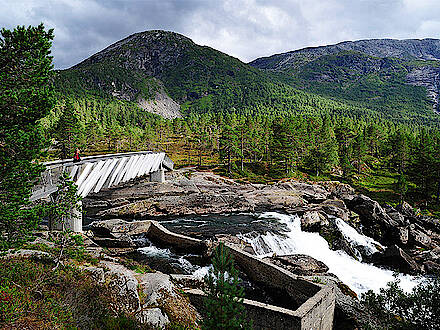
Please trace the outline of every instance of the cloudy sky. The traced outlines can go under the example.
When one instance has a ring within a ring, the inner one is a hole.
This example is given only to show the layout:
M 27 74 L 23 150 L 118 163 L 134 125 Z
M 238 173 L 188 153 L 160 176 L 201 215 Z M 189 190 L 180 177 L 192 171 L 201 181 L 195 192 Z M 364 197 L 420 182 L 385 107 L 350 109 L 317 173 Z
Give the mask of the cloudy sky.
M 438 0 L 0 0 L 0 26 L 10 28 L 19 25 L 34 25 L 44 21 L 47 27 L 55 28 L 55 39 L 53 45 L 55 68 L 67 68 L 86 58 L 116 41 L 136 32 L 154 29 L 171 30 L 185 35 L 193 39 L 196 43 L 213 47 L 247 62 L 256 58 L 305 47 L 331 44 L 346 40 L 354 40 L 372 38 L 440 38 L 440 5 Z

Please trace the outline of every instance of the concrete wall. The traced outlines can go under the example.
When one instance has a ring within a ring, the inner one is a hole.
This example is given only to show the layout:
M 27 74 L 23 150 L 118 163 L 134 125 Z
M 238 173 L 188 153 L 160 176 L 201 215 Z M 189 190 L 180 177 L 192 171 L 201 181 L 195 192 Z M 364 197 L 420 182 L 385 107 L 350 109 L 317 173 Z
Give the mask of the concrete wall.
M 261 283 L 265 286 L 285 290 L 300 307 L 294 306 L 290 309 L 283 308 L 245 299 L 244 302 L 249 318 L 253 320 L 254 329 L 273 329 L 278 330 L 287 329 L 332 330 L 335 305 L 335 288 L 331 285 L 320 285 L 309 282 L 277 266 L 262 260 L 231 245 L 226 243 L 234 257 L 236 265 L 254 281 Z M 152 240 L 179 249 L 195 251 L 201 254 L 207 249 L 204 241 L 171 232 L 155 221 L 151 221 L 147 235 Z M 203 291 L 191 289 L 187 291 L 191 301 L 197 308 L 203 308 Z
M 229 244 L 226 244 L 229 248 L 235 260 L 235 262 L 253 281 L 261 283 L 267 286 L 287 291 L 287 292 L 298 305 L 302 304 L 319 291 L 320 287 L 310 282 L 306 281 L 282 268 L 260 259 L 255 256 L 245 252 Z
M 246 309 L 247 318 L 253 322 L 253 329 L 257 330 L 264 329 L 273 329 L 277 330 L 288 329 L 301 329 L 301 318 L 296 315 L 293 311 L 279 307 L 266 304 L 246 299 L 243 302 Z M 204 303 L 204 293 L 200 290 L 191 289 L 185 291 L 188 295 L 192 304 L 199 310 L 203 310 L 205 308 Z
M 332 285 L 326 285 L 316 294 L 310 298 L 295 311 L 296 315 L 301 319 L 301 329 L 311 329 L 331 330 L 333 327 L 335 304 L 335 287 Z
M 177 249 L 184 250 L 189 250 L 197 252 L 201 254 L 205 253 L 206 247 L 204 241 L 197 239 L 174 233 L 168 230 L 156 221 L 152 221 L 147 235 L 152 241 L 160 243 L 166 245 L 170 245 Z

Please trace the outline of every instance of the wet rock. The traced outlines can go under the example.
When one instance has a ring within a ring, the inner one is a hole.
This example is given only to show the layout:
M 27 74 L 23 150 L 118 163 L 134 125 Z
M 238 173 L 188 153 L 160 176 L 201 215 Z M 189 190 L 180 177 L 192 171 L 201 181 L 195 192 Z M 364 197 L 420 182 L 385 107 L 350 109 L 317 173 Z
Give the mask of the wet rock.
M 323 216 L 320 212 L 316 211 L 306 211 L 301 218 L 301 228 L 306 231 L 319 231 L 319 229 L 323 226 L 327 226 L 329 223 L 326 217 Z
M 411 224 L 409 227 L 409 236 L 408 240 L 410 244 L 412 244 L 429 248 L 431 247 L 431 239 L 427 233 L 425 232 L 424 228 L 419 225 L 415 224 Z
M 366 196 L 361 194 L 362 195 L 357 195 L 351 200 L 346 202 L 348 207 L 359 215 L 364 229 L 364 233 L 377 240 L 382 242 L 395 236 L 392 234 L 393 230 L 393 226 L 397 226 L 398 224 L 388 216 L 383 208 L 379 204 L 379 203 Z
M 100 247 L 113 248 L 135 248 L 136 246 L 135 242 L 134 242 L 130 236 L 126 235 L 116 238 L 94 237 L 93 239 Z
M 423 267 L 424 271 L 428 274 L 436 275 L 440 274 L 440 263 L 432 261 L 433 260 L 428 260 L 423 263 Z
M 324 263 L 313 258 L 309 256 L 300 254 L 296 254 L 297 255 L 276 256 L 265 258 L 263 259 L 287 270 L 294 274 L 303 275 L 312 275 L 325 273 L 328 271 L 328 267 Z
M 219 243 L 220 242 L 227 243 L 236 247 L 246 252 L 251 254 L 255 254 L 255 252 L 250 244 L 236 236 L 227 234 L 220 234 L 215 236 Z M 217 246 L 218 245 L 214 242 L 213 244 L 210 244 L 209 249 L 209 255 L 211 255 L 213 251 Z
M 401 272 L 413 274 L 419 272 L 420 268 L 414 260 L 406 253 L 400 248 L 396 245 L 392 245 L 386 249 L 384 253 L 377 253 L 373 255 L 372 259 L 374 264 L 380 265 L 389 266 Z

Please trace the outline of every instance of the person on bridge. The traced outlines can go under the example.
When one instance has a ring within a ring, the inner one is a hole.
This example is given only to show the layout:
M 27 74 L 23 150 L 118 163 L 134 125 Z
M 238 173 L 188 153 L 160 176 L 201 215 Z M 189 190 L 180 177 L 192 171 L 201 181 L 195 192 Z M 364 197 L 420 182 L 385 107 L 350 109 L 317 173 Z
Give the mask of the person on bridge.
M 75 153 L 73 158 L 73 162 L 80 162 L 81 160 L 80 156 L 80 152 L 79 148 L 76 148 Z

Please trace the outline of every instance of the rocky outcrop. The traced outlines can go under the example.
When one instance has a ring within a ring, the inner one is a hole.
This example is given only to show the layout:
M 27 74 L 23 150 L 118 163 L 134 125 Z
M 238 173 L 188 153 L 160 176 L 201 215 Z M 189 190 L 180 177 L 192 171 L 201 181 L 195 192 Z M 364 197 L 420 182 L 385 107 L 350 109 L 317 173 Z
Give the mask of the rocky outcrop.
M 384 265 L 403 273 L 415 274 L 419 272 L 420 268 L 414 260 L 406 253 L 400 248 L 396 245 L 392 245 L 386 249 L 383 253 L 377 253 L 373 256 L 372 260 L 374 264 L 379 265 Z

